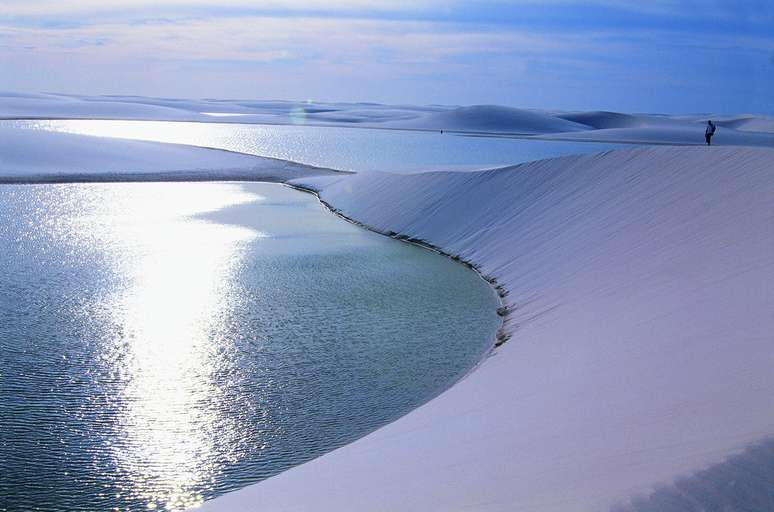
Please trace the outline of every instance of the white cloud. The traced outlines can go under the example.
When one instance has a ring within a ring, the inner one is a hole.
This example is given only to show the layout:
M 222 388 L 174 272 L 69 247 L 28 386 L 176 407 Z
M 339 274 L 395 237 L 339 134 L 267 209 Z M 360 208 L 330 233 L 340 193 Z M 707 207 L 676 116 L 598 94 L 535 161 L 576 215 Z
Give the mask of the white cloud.
M 3 0 L 0 10 L 0 16 L 40 16 L 79 15 L 117 11 L 138 11 L 144 9 L 179 11 L 187 8 L 210 9 L 236 8 L 240 9 L 281 10 L 299 11 L 312 10 L 339 11 L 364 10 L 382 12 L 397 12 L 408 11 L 440 5 L 442 2 L 434 0 L 416 0 L 409 2 L 401 2 L 389 0 L 264 0 L 260 2 L 245 0 L 218 1 L 214 0 L 79 0 L 75 2 L 56 0 Z
M 516 49 L 521 52 L 549 52 L 578 47 L 581 41 L 569 41 L 567 37 L 510 31 L 495 31 L 428 22 L 349 19 L 266 17 L 192 19 L 170 22 L 149 22 L 141 24 L 104 23 L 82 27 L 58 28 L 0 27 L 5 36 L 4 45 L 21 49 L 34 47 L 37 53 L 78 52 L 85 55 L 104 53 L 119 58 L 133 55 L 171 59 L 252 60 L 303 59 L 324 59 L 342 62 L 352 62 L 375 59 L 439 61 L 452 56 L 508 52 Z
M 411 101 L 427 94 L 425 101 L 450 102 L 475 90 L 480 102 L 513 101 L 510 94 L 545 96 L 551 91 L 559 98 L 570 89 L 601 97 L 633 90 L 650 92 L 644 84 L 666 84 L 672 75 L 708 76 L 709 67 L 692 66 L 701 54 L 706 62 L 765 52 L 766 67 L 774 43 L 770 37 L 733 33 L 710 35 L 650 26 L 610 26 L 593 32 L 578 26 L 530 27 L 528 23 L 486 25 L 472 20 L 438 21 L 439 16 L 397 15 L 398 10 L 437 7 L 440 12 L 460 3 L 425 0 L 416 3 L 350 0 L 333 3 L 321 0 L 278 0 L 260 5 L 299 10 L 295 13 L 196 11 L 182 6 L 219 6 L 223 4 L 205 0 L 69 2 L 0 0 L 0 89 L 164 95 L 298 98 L 310 96 L 347 99 Z M 570 5 L 569 0 L 518 0 L 517 5 Z M 375 7 L 397 14 L 392 17 L 354 11 Z M 668 11 L 674 2 L 656 1 L 647 9 Z M 596 4 L 632 9 L 619 0 L 597 0 Z M 303 9 L 328 8 L 326 16 L 310 17 Z M 30 19 L 15 19 L 8 14 L 25 11 Z M 253 7 L 256 3 L 243 0 L 227 5 Z M 493 5 L 492 0 L 478 0 L 466 6 Z M 170 9 L 170 15 L 159 14 L 158 8 Z

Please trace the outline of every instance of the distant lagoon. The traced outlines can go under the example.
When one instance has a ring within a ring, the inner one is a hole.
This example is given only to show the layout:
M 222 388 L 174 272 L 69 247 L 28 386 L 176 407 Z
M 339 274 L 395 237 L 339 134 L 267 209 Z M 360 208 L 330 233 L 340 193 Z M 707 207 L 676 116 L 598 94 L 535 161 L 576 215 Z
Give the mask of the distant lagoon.
M 472 136 L 435 132 L 327 126 L 277 125 L 151 121 L 77 120 L 53 120 L 49 121 L 4 121 L 18 126 L 91 135 L 106 136 L 211 147 L 342 170 L 408 173 L 438 170 L 469 170 L 500 167 L 551 157 L 604 151 L 623 146 L 620 144 Z

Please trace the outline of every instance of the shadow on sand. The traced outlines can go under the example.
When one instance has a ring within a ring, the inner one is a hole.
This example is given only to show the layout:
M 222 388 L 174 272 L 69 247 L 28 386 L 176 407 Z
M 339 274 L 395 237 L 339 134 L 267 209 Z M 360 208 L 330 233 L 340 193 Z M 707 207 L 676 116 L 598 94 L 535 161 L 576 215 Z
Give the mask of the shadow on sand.
M 689 476 L 678 479 L 672 484 L 657 487 L 652 494 L 635 498 L 626 504 L 614 506 L 610 512 L 741 512 L 774 511 L 774 438 L 768 438 L 763 441 L 749 447 L 742 453 L 729 458 L 724 462 L 713 466 Z

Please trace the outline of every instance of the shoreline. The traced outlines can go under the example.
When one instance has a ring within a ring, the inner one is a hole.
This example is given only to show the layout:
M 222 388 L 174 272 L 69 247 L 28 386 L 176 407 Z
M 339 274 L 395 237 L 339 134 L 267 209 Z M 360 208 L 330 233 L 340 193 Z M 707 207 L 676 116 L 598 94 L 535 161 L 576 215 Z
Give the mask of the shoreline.
M 450 389 L 473 372 L 501 346 L 512 337 L 506 331 L 510 310 L 504 299 L 510 292 L 493 277 L 485 275 L 477 265 L 443 250 L 423 240 L 415 239 L 392 232 L 383 232 L 349 217 L 321 198 L 318 192 L 313 189 L 288 182 L 287 178 L 238 176 L 226 175 L 219 177 L 188 175 L 181 173 L 128 173 L 117 175 L 72 175 L 62 174 L 54 176 L 30 177 L 12 177 L 0 176 L 0 185 L 22 185 L 26 186 L 45 185 L 124 183 L 265 183 L 285 186 L 299 192 L 313 195 L 326 210 L 342 220 L 363 229 L 395 240 L 413 245 L 445 257 L 470 269 L 482 280 L 486 282 L 499 304 L 495 312 L 500 319 L 500 323 L 490 347 L 484 351 L 478 361 L 457 380 L 427 402 L 431 401 Z M 258 157 L 296 165 L 331 171 L 345 175 L 357 173 L 306 165 L 295 162 L 266 157 Z M 227 150 L 221 150 L 231 153 L 245 154 Z
M 532 140 L 548 142 L 559 142 L 602 143 L 627 145 L 704 146 L 704 142 L 688 143 L 668 140 L 660 141 L 608 139 L 598 139 L 568 136 L 554 139 L 553 133 L 541 133 L 486 131 L 452 129 L 436 129 L 426 128 L 377 126 L 331 122 L 327 123 L 257 122 L 232 122 L 217 120 L 212 121 L 204 120 L 162 120 L 150 118 L 138 118 L 60 117 L 0 117 L 0 122 L 5 121 L 103 121 L 186 123 L 232 125 L 259 126 L 277 126 L 356 129 L 363 130 L 375 130 L 454 135 L 463 137 Z M 203 148 L 253 156 L 257 155 L 220 148 L 204 146 L 194 146 Z M 262 156 L 260 157 L 283 161 L 282 159 Z M 591 129 L 587 131 L 592 133 L 598 129 Z M 147 140 L 145 139 L 127 139 L 131 140 Z M 562 134 L 575 132 L 561 132 Z M 339 172 L 352 172 L 343 170 Z
M 464 137 L 527 140 L 550 142 L 565 142 L 632 145 L 703 146 L 703 125 L 694 125 L 683 116 L 674 116 L 674 121 L 682 124 L 669 127 L 658 124 L 613 125 L 609 127 L 597 127 L 592 124 L 585 125 L 586 129 L 574 131 L 544 131 L 529 129 L 525 131 L 501 129 L 487 130 L 450 126 L 427 127 L 406 125 L 401 127 L 398 120 L 387 121 L 396 124 L 387 126 L 368 120 L 355 122 L 339 121 L 329 121 L 295 122 L 291 119 L 277 119 L 244 120 L 240 117 L 214 117 L 210 119 L 201 119 L 134 117 L 107 116 L 103 117 L 66 115 L 62 116 L 43 115 L 0 116 L 0 122 L 29 121 L 99 121 L 180 123 L 255 126 L 268 126 L 330 128 L 341 128 L 359 130 L 373 130 L 453 135 Z M 738 130 L 734 127 L 723 127 L 722 132 L 731 138 L 716 136 L 715 145 L 772 147 L 774 143 L 774 131 Z M 659 115 L 637 114 L 631 116 L 645 118 L 653 122 Z M 196 146 L 212 150 L 231 151 L 216 147 Z M 615 133 L 602 136 L 594 136 L 609 130 Z M 592 112 L 600 117 L 611 113 L 605 112 Z M 267 114 L 246 113 L 245 116 L 262 115 Z M 643 137 L 641 133 L 648 133 L 651 137 Z M 194 115 L 203 113 L 191 111 Z
M 115 183 L 179 183 L 202 182 L 222 183 L 226 182 L 243 183 L 269 183 L 282 185 L 297 191 L 314 195 L 320 203 L 331 213 L 345 221 L 361 228 L 396 240 L 414 245 L 446 257 L 472 270 L 484 281 L 488 284 L 498 298 L 500 305 L 495 312 L 502 320 L 497 332 L 492 349 L 499 347 L 511 338 L 504 330 L 510 310 L 502 299 L 509 294 L 508 290 L 493 277 L 485 275 L 476 264 L 447 252 L 440 248 L 424 240 L 411 238 L 394 232 L 384 232 L 349 217 L 321 198 L 316 190 L 299 185 L 288 183 L 287 179 L 269 176 L 258 178 L 244 174 L 217 176 L 219 177 L 193 175 L 182 172 L 158 173 L 136 173 L 128 172 L 123 174 L 86 175 L 72 174 L 65 174 L 38 176 L 0 176 L 0 185 L 41 185 L 64 184 Z M 295 162 L 271 158 L 269 159 L 344 174 L 356 174 L 353 172 L 310 166 Z M 226 150 L 222 150 L 239 154 L 245 154 Z
M 314 195 L 320 203 L 331 213 L 345 221 L 361 228 L 389 238 L 420 247 L 426 250 L 439 254 L 468 268 L 477 274 L 479 278 L 486 282 L 497 298 L 500 305 L 495 312 L 501 320 L 500 325 L 496 333 L 493 345 L 482 358 L 466 375 L 473 371 L 488 357 L 498 348 L 508 341 L 511 336 L 505 330 L 510 310 L 503 299 L 509 294 L 508 290 L 493 277 L 485 275 L 479 267 L 471 262 L 451 254 L 436 246 L 424 240 L 411 238 L 394 232 L 384 232 L 361 222 L 347 215 L 324 200 L 316 190 L 299 184 L 286 183 L 281 184 L 297 191 Z M 453 387 L 456 383 L 446 389 Z
M 28 223 L 25 211 L 37 220 L 53 209 L 63 225 L 76 226 L 66 233 L 91 232 L 89 225 L 112 226 L 105 238 L 127 243 L 96 244 L 96 258 L 118 245 L 122 259 L 142 260 L 132 270 L 153 267 L 151 279 L 140 279 L 114 293 L 130 304 L 152 304 L 154 297 L 176 298 L 179 279 L 165 279 L 170 275 L 192 280 L 189 296 L 208 283 L 234 291 L 228 319 L 210 326 L 211 310 L 188 305 L 165 324 L 178 326 L 183 355 L 192 346 L 232 351 L 216 358 L 197 359 L 184 373 L 227 367 L 229 378 L 193 380 L 187 390 L 201 402 L 214 395 L 218 416 L 200 421 L 190 418 L 191 431 L 227 422 L 219 449 L 180 459 L 176 469 L 166 456 L 154 461 L 159 478 L 146 494 L 162 507 L 169 478 L 192 469 L 206 475 L 206 468 L 218 468 L 213 480 L 196 478 L 180 492 L 181 497 L 210 496 L 274 474 L 365 435 L 437 396 L 469 372 L 489 349 L 500 320 L 493 315 L 497 304 L 490 290 L 468 271 L 427 251 L 397 243 L 332 215 L 311 195 L 273 183 L 208 182 L 203 184 L 77 185 L 66 187 L 4 187 L 3 196 L 9 199 L 10 252 Z M 126 428 L 126 433 L 140 440 L 163 434 L 184 443 L 186 438 L 174 427 L 191 412 L 188 401 L 170 400 L 170 415 L 159 418 L 155 411 L 143 411 L 166 424 Z M 119 449 L 115 464 L 128 463 L 153 442 L 137 442 L 137 451 Z M 124 330 L 144 328 L 138 316 L 124 313 L 118 321 Z M 212 250 L 220 250 L 222 263 L 238 270 L 221 274 L 208 258 Z M 139 343 L 158 345 L 153 328 L 135 344 L 121 344 L 133 355 Z M 73 495 L 73 502 L 84 504 L 96 498 L 84 488 Z M 108 434 L 125 433 L 108 414 L 103 425 Z M 174 393 L 164 379 L 151 381 L 160 394 Z M 72 474 L 94 473 L 93 467 L 65 464 Z M 40 503 L 40 495 L 24 502 L 23 491 L 12 495 L 14 503 Z M 232 467 L 218 464 L 224 451 L 237 457 Z M 21 490 L 35 485 L 34 474 L 17 480 Z M 97 339 L 112 349 L 114 330 Z M 48 244 L 22 244 L 33 255 Z M 97 480 L 122 483 L 101 471 L 94 475 Z M 37 422 L 43 426 L 59 419 L 44 413 Z M 257 415 L 241 406 L 261 400 Z M 61 493 L 52 490 L 48 503 L 61 503 Z M 249 445 L 234 449 L 234 432 Z M 33 465 L 48 453 L 31 450 Z M 61 263 L 65 273 L 74 266 L 64 254 Z M 35 334 L 31 326 L 20 323 L 17 332 Z M 117 415 L 124 416 L 125 405 L 117 398 Z M 217 332 L 220 325 L 230 330 L 225 340 Z M 25 436 L 11 436 L 20 442 L 11 445 L 25 447 Z M 120 278 L 125 268 L 107 265 Z M 202 329 L 186 329 L 201 317 Z M 51 461 L 61 459 L 61 450 L 53 449 Z M 195 440 L 210 449 L 209 436 Z M 115 504 L 131 503 L 133 499 L 116 497 Z M 278 398 L 263 399 L 263 387 Z M 68 272 L 74 283 L 80 283 L 79 273 Z M 10 263 L 29 261 L 31 257 L 11 258 Z M 270 438 L 256 451 L 253 442 Z M 339 286 L 351 276 L 359 276 L 347 286 Z M 290 383 L 293 398 L 283 399 Z M 30 276 L 14 271 L 22 283 Z M 62 203 L 72 206 L 70 210 L 55 208 Z M 151 397 L 136 392 L 137 401 Z M 186 266 L 174 263 L 187 256 Z M 130 384 L 136 380 L 131 374 L 124 379 Z M 97 354 L 106 347 L 95 343 Z M 23 217 L 15 224 L 14 211 Z M 228 388 L 234 378 L 240 386 Z M 76 197 L 73 203 L 58 199 Z

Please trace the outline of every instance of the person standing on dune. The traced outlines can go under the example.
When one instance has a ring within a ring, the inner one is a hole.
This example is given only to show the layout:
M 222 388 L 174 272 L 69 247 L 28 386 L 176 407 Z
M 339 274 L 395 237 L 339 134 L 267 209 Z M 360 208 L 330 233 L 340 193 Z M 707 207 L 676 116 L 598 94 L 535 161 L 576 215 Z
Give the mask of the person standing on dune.
M 707 145 L 711 145 L 711 140 L 716 130 L 716 125 L 710 120 L 708 120 L 707 126 L 705 130 L 705 137 L 706 143 Z

